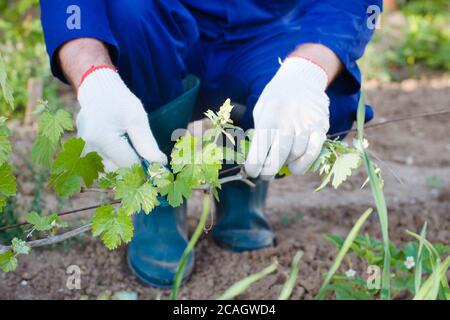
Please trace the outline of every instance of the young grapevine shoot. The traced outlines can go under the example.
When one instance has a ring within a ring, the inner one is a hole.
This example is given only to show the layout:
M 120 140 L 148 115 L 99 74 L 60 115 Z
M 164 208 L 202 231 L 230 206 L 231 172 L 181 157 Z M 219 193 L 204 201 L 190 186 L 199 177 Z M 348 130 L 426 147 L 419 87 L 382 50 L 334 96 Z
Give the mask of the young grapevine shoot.
M 49 168 L 51 174 L 47 184 L 59 197 L 71 197 L 79 193 L 84 188 L 89 188 L 95 185 L 108 195 L 104 201 L 96 210 L 91 221 L 92 235 L 100 238 L 108 249 L 115 249 L 123 243 L 128 243 L 133 237 L 132 215 L 137 214 L 150 214 L 163 198 L 172 207 L 180 206 L 183 202 L 192 197 L 193 190 L 198 189 L 206 190 L 218 197 L 217 190 L 221 185 L 219 174 L 223 163 L 228 160 L 233 160 L 238 163 L 245 161 L 249 140 L 238 141 L 239 148 L 221 147 L 218 142 L 224 135 L 234 146 L 235 140 L 227 130 L 240 129 L 233 125 L 231 118 L 232 105 L 228 99 L 217 113 L 209 110 L 205 113 L 213 128 L 199 137 L 187 134 L 176 141 L 170 156 L 170 168 L 154 163 L 148 166 L 147 172 L 138 164 L 112 172 L 105 173 L 101 157 L 95 152 L 84 153 L 85 142 L 80 138 L 72 137 L 62 142 L 64 133 L 74 130 L 71 115 L 65 110 L 52 107 L 43 102 L 37 110 L 39 127 L 38 134 L 32 149 L 33 164 Z M 324 145 L 321 154 L 310 168 L 310 172 L 317 172 L 323 176 L 323 182 L 317 190 L 322 189 L 330 183 L 335 189 L 350 176 L 352 172 L 361 165 L 361 155 L 357 148 L 352 148 L 337 140 L 328 140 Z M 0 203 L 6 203 L 6 197 L 14 196 L 16 191 L 15 180 L 11 167 L 7 162 L 11 147 L 8 137 L 9 131 L 6 126 L 6 119 L 2 119 L 0 130 L 1 153 L 0 182 Z M 25 215 L 25 219 L 32 227 L 26 236 L 31 237 L 34 232 L 44 232 L 55 235 L 57 229 L 68 225 L 56 214 L 41 215 L 35 211 Z M 24 240 L 14 239 L 12 245 L 0 247 L 0 266 L 3 271 L 13 271 L 17 265 L 17 255 L 28 254 L 31 248 Z M 285 166 L 279 174 L 289 174 Z M 237 179 L 247 179 L 241 172 Z

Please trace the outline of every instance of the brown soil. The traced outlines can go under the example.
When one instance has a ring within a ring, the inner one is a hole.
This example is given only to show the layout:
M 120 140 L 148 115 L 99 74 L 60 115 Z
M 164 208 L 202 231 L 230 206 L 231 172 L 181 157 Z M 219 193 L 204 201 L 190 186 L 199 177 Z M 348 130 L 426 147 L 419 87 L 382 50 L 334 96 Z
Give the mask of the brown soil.
M 196 250 L 196 268 L 192 277 L 179 293 L 182 299 L 208 299 L 216 297 L 236 281 L 270 264 L 274 257 L 281 263 L 278 271 L 255 284 L 239 298 L 250 299 L 271 299 L 276 298 L 288 274 L 292 257 L 297 250 L 304 250 L 298 282 L 293 293 L 292 299 L 312 299 L 317 292 L 323 277 L 333 261 L 336 251 L 322 236 L 329 233 L 347 234 L 354 222 L 366 208 L 374 206 L 369 189 L 360 190 L 359 186 L 365 177 L 362 171 L 338 190 L 327 189 L 319 193 L 312 192 L 319 182 L 316 176 L 292 177 L 275 181 L 271 186 L 267 209 L 267 213 L 277 237 L 278 245 L 274 248 L 240 254 L 230 253 L 219 248 L 209 236 L 203 236 Z M 429 224 L 428 239 L 450 245 L 450 115 L 396 123 L 367 131 L 367 136 L 376 155 L 384 161 L 382 166 L 386 183 L 385 191 L 390 212 L 390 236 L 395 243 L 400 244 L 409 240 L 404 231 L 408 229 L 418 232 L 425 220 Z M 110 252 L 97 241 L 88 237 L 79 243 L 56 249 L 36 249 L 28 256 L 21 258 L 18 270 L 9 274 L 0 273 L 0 299 L 77 299 L 83 294 L 95 299 L 100 293 L 128 290 L 137 292 L 140 299 L 168 298 L 169 292 L 146 287 L 138 282 L 129 271 L 124 259 L 125 248 Z M 375 106 L 377 114 L 376 121 L 449 108 L 450 94 L 450 80 L 448 76 L 436 76 L 431 79 L 405 81 L 401 83 L 389 84 L 368 83 L 366 89 L 368 102 Z M 81 290 L 67 290 L 66 285 L 66 267 L 74 263 L 82 269 Z M 192 232 L 197 220 L 200 204 L 198 196 L 188 205 Z M 364 232 L 380 237 L 379 224 L 375 216 L 366 224 Z M 439 190 L 434 190 L 426 184 L 426 178 L 434 176 L 442 177 L 445 186 Z M 86 199 L 83 195 L 64 206 L 78 207 L 95 203 L 95 199 Z M 30 200 L 30 190 L 20 190 L 22 204 Z M 389 171 L 393 171 L 404 183 L 399 183 Z

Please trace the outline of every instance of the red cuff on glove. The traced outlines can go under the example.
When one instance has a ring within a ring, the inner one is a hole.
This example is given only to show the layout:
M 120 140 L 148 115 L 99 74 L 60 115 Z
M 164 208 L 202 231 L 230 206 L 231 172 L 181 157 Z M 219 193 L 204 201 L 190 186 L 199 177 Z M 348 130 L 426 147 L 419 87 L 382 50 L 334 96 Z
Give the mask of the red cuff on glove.
M 92 65 L 89 69 L 84 72 L 78 85 L 77 90 L 77 92 L 83 82 L 86 78 L 89 75 L 95 71 L 101 69 L 110 69 L 116 72 L 118 71 L 117 68 L 114 67 L 109 65 Z
M 310 58 L 296 53 L 292 53 L 286 58 L 300 58 L 308 61 L 314 64 L 324 71 L 324 73 L 326 74 L 328 81 L 327 79 L 327 83 L 329 83 L 330 78 L 327 72 L 324 67 L 315 61 Z

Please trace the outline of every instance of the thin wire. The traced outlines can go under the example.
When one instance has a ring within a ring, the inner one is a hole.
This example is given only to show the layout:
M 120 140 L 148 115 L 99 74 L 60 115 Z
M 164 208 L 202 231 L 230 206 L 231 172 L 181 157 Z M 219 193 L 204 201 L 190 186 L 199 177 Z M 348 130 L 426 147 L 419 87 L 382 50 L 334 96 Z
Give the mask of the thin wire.
M 392 123 L 397 122 L 414 119 L 418 118 L 422 118 L 430 116 L 435 116 L 439 115 L 450 114 L 450 110 L 446 109 L 448 110 L 443 110 L 434 112 L 426 113 L 415 115 L 405 117 L 395 118 L 383 121 L 381 121 L 377 123 L 366 125 L 365 124 L 364 129 L 368 129 L 377 127 Z M 358 131 L 356 130 L 358 129 L 354 128 L 352 129 L 343 131 L 329 135 L 328 136 L 327 134 L 328 138 L 332 138 L 340 136 L 348 133 Z

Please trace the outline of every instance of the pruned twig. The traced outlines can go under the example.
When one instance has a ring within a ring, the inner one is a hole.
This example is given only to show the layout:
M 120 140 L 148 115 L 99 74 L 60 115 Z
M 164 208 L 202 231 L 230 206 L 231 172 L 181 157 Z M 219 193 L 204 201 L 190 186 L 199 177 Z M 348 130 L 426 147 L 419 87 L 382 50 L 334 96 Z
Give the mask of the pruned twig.
M 219 182 L 222 184 L 234 181 L 240 180 L 249 185 L 255 187 L 254 183 L 247 179 L 246 175 L 242 172 L 236 175 L 223 178 L 219 179 Z M 75 213 L 96 209 L 107 204 L 101 204 L 97 205 L 70 210 L 56 214 L 59 216 L 63 216 Z M 27 225 L 30 223 L 27 222 L 19 223 L 7 226 L 1 227 L 0 231 L 2 231 Z M 194 189 L 197 190 L 209 190 L 211 186 L 207 185 L 202 185 Z M 111 205 L 113 204 L 117 204 L 121 202 L 120 200 L 114 200 L 107 203 Z
M 81 187 L 80 193 L 94 192 L 97 193 L 109 193 L 113 191 L 113 189 L 109 189 L 93 188 L 89 188 Z
M 120 200 L 114 200 L 106 204 L 100 204 L 92 206 L 80 208 L 62 212 L 57 214 L 59 216 L 63 216 L 75 213 L 96 209 L 104 205 L 111 204 L 109 205 L 121 203 L 120 202 Z M 26 225 L 30 225 L 29 224 L 28 222 L 21 222 L 23 223 L 19 223 L 12 225 L 7 226 L 0 228 L 0 231 L 2 231 Z
M 85 232 L 89 231 L 91 229 L 92 223 L 88 223 L 90 224 L 85 225 L 61 234 L 41 239 L 26 242 L 26 244 L 30 247 L 39 247 L 54 244 L 61 242 Z M 0 254 L 2 254 L 11 249 L 11 246 L 6 246 L 0 245 Z

